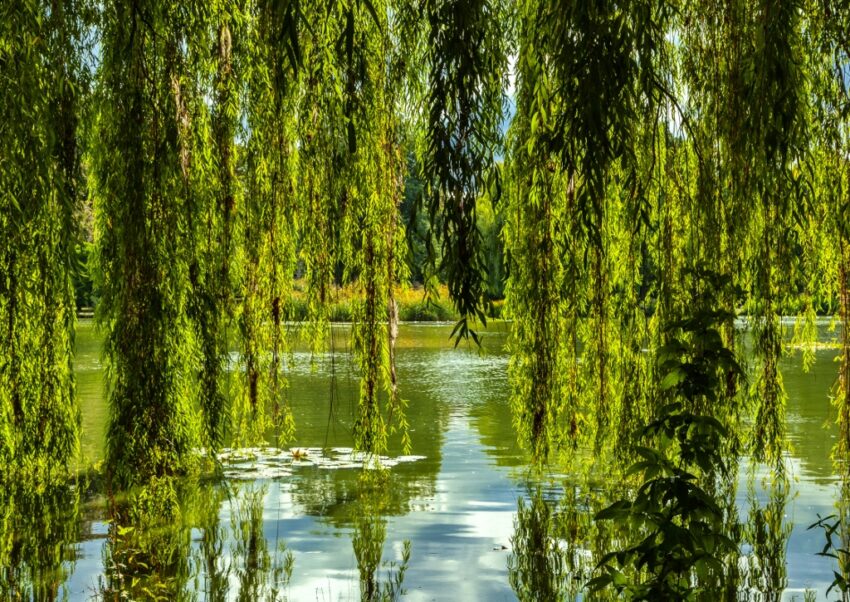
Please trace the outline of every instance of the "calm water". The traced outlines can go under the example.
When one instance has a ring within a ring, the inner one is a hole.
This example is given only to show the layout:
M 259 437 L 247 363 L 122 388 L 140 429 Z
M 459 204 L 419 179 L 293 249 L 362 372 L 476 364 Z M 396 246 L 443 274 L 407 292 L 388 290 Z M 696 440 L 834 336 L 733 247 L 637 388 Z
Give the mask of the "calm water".
M 181 518 L 170 529 L 161 529 L 148 550 L 108 545 L 110 529 L 102 496 L 76 496 L 61 492 L 9 503 L 0 529 L 12 530 L 12 577 L 0 589 L 25 592 L 27 581 L 41 584 L 34 597 L 84 599 L 102 596 L 118 574 L 168 574 L 168 583 L 151 583 L 149 593 L 163 598 L 260 599 L 276 593 L 291 600 L 356 600 L 364 590 L 391 599 L 403 586 L 408 600 L 504 600 L 565 598 L 575 594 L 583 569 L 592 564 L 595 532 L 589 517 L 599 505 L 606 482 L 577 486 L 561 478 L 531 483 L 512 431 L 506 372 L 505 330 L 488 332 L 484 354 L 462 345 L 456 350 L 448 339 L 450 325 L 402 325 L 399 341 L 398 368 L 412 428 L 413 453 L 425 458 L 395 465 L 384 482 L 361 478 L 359 469 L 310 466 L 318 452 L 290 466 L 278 478 L 234 479 L 223 484 L 187 483 L 178 493 Z M 783 587 L 782 553 L 788 576 L 783 599 L 802 599 L 806 588 L 815 589 L 822 600 L 832 577 L 832 562 L 815 555 L 823 546 L 822 532 L 805 530 L 818 516 L 833 513 L 837 490 L 829 453 L 836 437 L 828 397 L 837 369 L 834 350 L 819 350 L 813 370 L 803 375 L 799 353 L 782 361 L 790 401 L 787 412 L 791 485 L 784 499 L 770 494 L 742 468 L 736 503 L 743 523 L 757 511 L 764 521 L 751 520 L 742 564 L 753 558 L 753 545 L 770 550 L 780 569 L 751 571 L 750 590 Z M 351 445 L 350 433 L 358 383 L 344 347 L 331 358 L 318 358 L 311 370 L 308 354 L 295 352 L 290 392 L 297 425 L 296 446 L 308 448 L 345 448 Z M 83 407 L 83 452 L 87 462 L 101 459 L 107 411 L 104 398 L 98 336 L 84 320 L 77 334 L 78 393 Z M 114 567 L 110 579 L 105 578 L 105 566 Z

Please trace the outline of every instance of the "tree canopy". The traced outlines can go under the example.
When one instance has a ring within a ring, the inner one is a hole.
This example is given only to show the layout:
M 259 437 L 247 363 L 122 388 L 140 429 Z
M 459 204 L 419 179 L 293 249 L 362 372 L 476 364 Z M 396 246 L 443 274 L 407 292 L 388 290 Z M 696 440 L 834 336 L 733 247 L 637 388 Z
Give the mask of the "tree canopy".
M 0 458 L 3 471 L 49 472 L 73 459 L 80 427 L 73 378 L 74 277 L 82 214 L 94 207 L 94 249 L 89 265 L 98 293 L 97 319 L 106 333 L 110 417 L 107 466 L 119 484 L 191 469 L 198 449 L 291 435 L 297 425 L 286 400 L 294 287 L 306 287 L 308 336 L 318 351 L 327 339 L 333 290 L 342 284 L 355 288 L 352 340 L 361 382 L 355 438 L 359 449 L 380 453 L 391 435 L 410 441 L 394 360 L 399 313 L 394 288 L 417 274 L 431 292 L 444 281 L 459 317 L 454 337 L 478 339 L 495 291 L 504 292 L 511 329 L 511 396 L 517 434 L 538 461 L 582 447 L 621 453 L 631 445 L 620 434 L 659 418 L 680 382 L 695 375 L 664 368 L 658 357 L 681 358 L 690 347 L 730 349 L 741 362 L 745 351 L 737 316 L 745 316 L 753 353 L 748 379 L 730 368 L 688 409 L 731 424 L 754 415 L 749 437 L 730 443 L 778 466 L 783 445 L 785 396 L 779 364 L 786 336 L 782 315 L 797 315 L 792 337 L 812 354 L 817 314 L 836 314 L 845 334 L 850 326 L 850 87 L 850 4 L 845 0 L 579 0 L 331 0 L 327 2 L 252 0 L 27 0 L 0 7 Z M 841 432 L 839 453 L 850 451 L 850 342 L 844 334 L 835 401 Z M 718 330 L 702 328 L 698 321 L 721 322 Z M 420 249 L 411 253 L 410 234 L 415 231 Z M 495 238 L 505 254 L 494 259 Z

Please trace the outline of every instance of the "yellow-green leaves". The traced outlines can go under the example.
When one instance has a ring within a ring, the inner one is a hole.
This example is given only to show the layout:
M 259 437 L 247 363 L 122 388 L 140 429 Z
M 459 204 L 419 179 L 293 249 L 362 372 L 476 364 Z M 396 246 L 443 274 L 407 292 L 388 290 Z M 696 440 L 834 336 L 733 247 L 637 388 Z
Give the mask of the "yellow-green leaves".
M 79 425 L 72 369 L 72 353 L 75 310 L 71 284 L 72 257 L 77 234 L 75 215 L 79 205 L 80 172 L 77 123 L 81 113 L 78 82 L 82 77 L 79 30 L 81 17 L 74 2 L 33 2 L 7 4 L 0 12 L 0 153 L 0 339 L 0 481 L 16 477 L 43 477 L 64 473 L 77 450 Z

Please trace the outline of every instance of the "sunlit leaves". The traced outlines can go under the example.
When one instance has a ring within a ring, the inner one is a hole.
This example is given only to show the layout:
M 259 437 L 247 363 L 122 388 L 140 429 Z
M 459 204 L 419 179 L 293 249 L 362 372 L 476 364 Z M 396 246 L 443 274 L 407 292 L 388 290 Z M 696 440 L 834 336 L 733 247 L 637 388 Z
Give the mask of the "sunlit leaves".
M 74 206 L 85 174 L 97 207 L 97 252 L 91 268 L 99 280 L 114 420 L 109 452 L 127 476 L 137 461 L 160 473 L 201 445 L 292 436 L 294 424 L 286 399 L 290 309 L 297 276 L 306 291 L 311 348 L 319 352 L 327 339 L 330 303 L 341 286 L 355 289 L 353 347 L 362 384 L 356 424 L 358 447 L 379 451 L 395 430 L 407 431 L 394 364 L 398 313 L 392 285 L 408 280 L 399 207 L 408 175 L 422 183 L 414 227 L 426 231 L 415 272 L 429 288 L 443 279 L 460 316 L 452 336 L 473 339 L 506 270 L 506 313 L 512 321 L 510 370 L 516 430 L 539 461 L 555 450 L 616 448 L 625 458 L 631 445 L 622 434 L 656 416 L 684 387 L 712 385 L 701 402 L 724 424 L 742 417 L 735 314 L 747 313 L 756 361 L 752 381 L 754 457 L 778 465 L 783 446 L 782 313 L 803 313 L 798 339 L 813 339 L 815 312 L 838 310 L 847 323 L 848 108 L 846 2 L 667 2 L 663 0 L 602 0 L 590 2 L 475 0 L 337 0 L 325 3 L 265 0 L 168 3 L 116 1 L 93 5 L 28 3 L 5 9 L 0 48 L 3 112 L 0 320 L 10 345 L 0 364 L 0 431 L 7 460 L 33 443 L 22 440 L 43 428 L 58 459 L 70 455 L 75 433 L 69 358 L 71 313 L 68 291 Z M 723 327 L 702 333 L 703 357 L 720 367 L 685 361 L 681 333 L 697 311 L 715 311 Z M 84 109 L 76 104 L 83 64 L 97 70 L 97 93 Z M 847 344 L 837 396 L 841 424 L 848 424 L 849 353 Z M 46 411 L 52 426 L 33 425 L 34 406 Z M 97 42 L 85 59 L 79 39 L 90 34 Z M 81 116 L 91 116 L 92 131 L 76 135 Z M 516 106 L 506 145 L 502 139 L 510 105 Z M 76 157 L 88 145 L 84 170 Z M 502 241 L 507 253 L 492 261 Z M 50 350 L 41 359 L 30 348 Z
M 75 216 L 80 200 L 80 174 L 78 124 L 84 71 L 80 63 L 82 13 L 77 2 L 32 2 L 6 4 L 0 11 L 0 148 L 0 272 L 0 321 L 3 325 L 0 352 L 0 482 L 10 475 L 42 476 L 62 473 L 77 450 L 79 423 L 71 361 L 75 308 L 70 279 L 76 231 Z
M 189 42 L 203 25 L 176 8 L 153 3 L 129 6 L 119 0 L 103 7 L 102 53 L 96 99 L 100 107 L 90 156 L 92 193 L 95 199 L 102 300 L 97 312 L 107 331 L 107 351 L 111 414 L 107 442 L 107 454 L 111 476 L 121 485 L 153 476 L 187 470 L 194 449 L 200 444 L 200 422 L 194 409 L 196 399 L 192 363 L 195 339 L 188 311 L 193 278 L 194 232 L 198 211 L 193 191 L 195 174 L 202 165 L 191 136 L 197 124 L 200 99 L 197 79 L 193 77 Z

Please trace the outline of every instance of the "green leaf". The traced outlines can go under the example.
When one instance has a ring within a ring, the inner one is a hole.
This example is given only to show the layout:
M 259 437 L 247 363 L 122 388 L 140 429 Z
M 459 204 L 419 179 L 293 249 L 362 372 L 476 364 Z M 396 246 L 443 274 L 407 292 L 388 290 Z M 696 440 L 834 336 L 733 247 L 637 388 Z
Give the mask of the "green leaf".
M 659 386 L 661 390 L 669 390 L 684 381 L 686 374 L 684 370 L 680 369 L 675 369 L 665 375 Z

